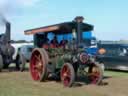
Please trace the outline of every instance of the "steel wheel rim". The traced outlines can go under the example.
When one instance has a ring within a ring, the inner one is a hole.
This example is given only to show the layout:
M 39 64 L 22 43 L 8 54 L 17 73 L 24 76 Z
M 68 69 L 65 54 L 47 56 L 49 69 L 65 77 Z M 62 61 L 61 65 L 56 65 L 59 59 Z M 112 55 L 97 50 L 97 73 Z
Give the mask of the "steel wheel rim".
M 63 67 L 61 73 L 61 78 L 63 82 L 64 86 L 68 86 L 70 84 L 71 78 L 71 72 L 70 68 L 66 65 L 64 66 Z
M 91 84 L 97 84 L 98 80 L 99 82 L 100 77 L 101 73 L 100 75 L 100 70 L 97 66 L 93 66 L 91 69 L 91 71 L 89 73 L 89 80 Z
M 33 80 L 38 81 L 41 79 L 41 74 L 43 73 L 44 69 L 44 63 L 42 59 L 42 57 L 40 53 L 41 52 L 35 51 L 32 55 L 30 63 L 30 69 L 31 75 L 33 79 Z

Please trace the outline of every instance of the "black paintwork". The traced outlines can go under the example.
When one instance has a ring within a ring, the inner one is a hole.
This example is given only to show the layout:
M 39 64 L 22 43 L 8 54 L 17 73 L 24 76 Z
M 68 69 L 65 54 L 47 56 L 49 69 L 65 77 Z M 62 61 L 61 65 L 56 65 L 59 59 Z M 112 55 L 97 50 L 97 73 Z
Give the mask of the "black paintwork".
M 103 55 L 99 55 L 99 57 L 100 61 L 101 61 L 105 64 L 105 68 L 108 69 L 112 69 L 127 70 L 128 72 L 128 45 L 124 44 L 102 44 L 98 46 L 100 47 L 98 48 L 104 48 L 106 51 L 107 52 Z M 125 52 L 123 52 L 123 49 L 125 49 Z
M 13 56 L 15 50 L 14 49 L 11 45 L 10 42 L 10 37 L 11 27 L 10 23 L 6 21 L 5 23 L 6 29 L 5 33 L 0 35 L 0 54 L 2 57 L 4 65 L 4 68 L 8 68 L 8 65 L 13 62 L 12 56 Z

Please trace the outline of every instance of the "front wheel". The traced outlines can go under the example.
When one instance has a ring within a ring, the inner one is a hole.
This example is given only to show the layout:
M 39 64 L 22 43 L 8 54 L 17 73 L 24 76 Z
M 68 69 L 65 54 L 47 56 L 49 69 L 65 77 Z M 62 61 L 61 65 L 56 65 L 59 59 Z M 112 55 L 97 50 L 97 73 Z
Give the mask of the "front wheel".
M 60 73 L 61 77 L 61 80 L 64 86 L 67 87 L 71 87 L 73 84 L 75 80 L 75 72 L 73 66 L 69 63 L 65 63 L 62 68 L 61 71 L 61 75 Z
M 90 84 L 95 84 L 99 85 L 102 81 L 103 77 L 103 70 L 99 62 L 96 62 L 94 63 L 90 65 L 89 64 L 88 73 L 88 79 Z

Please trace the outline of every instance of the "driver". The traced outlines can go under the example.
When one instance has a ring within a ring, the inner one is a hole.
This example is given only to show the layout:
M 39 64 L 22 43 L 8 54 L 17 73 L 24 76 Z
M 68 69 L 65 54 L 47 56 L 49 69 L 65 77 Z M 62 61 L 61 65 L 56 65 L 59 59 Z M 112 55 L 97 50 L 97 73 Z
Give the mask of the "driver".
M 72 38 L 71 43 L 70 41 L 71 47 L 70 45 L 71 48 L 69 49 L 76 50 L 77 49 L 76 40 L 75 38 Z
M 45 34 L 44 37 L 43 43 L 42 47 L 46 49 L 50 48 L 49 47 L 49 40 L 47 36 L 47 34 Z
M 54 36 L 54 37 L 51 41 L 51 48 L 57 48 L 59 44 L 56 36 Z
M 64 48 L 65 46 L 68 42 L 68 41 L 63 39 L 63 41 L 62 39 L 59 45 L 59 46 Z

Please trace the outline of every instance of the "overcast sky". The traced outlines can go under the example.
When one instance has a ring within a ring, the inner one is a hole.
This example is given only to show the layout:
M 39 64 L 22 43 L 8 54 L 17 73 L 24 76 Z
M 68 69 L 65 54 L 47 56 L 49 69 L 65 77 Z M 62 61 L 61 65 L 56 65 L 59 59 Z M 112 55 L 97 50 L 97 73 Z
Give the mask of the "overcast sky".
M 24 30 L 43 26 L 58 23 L 67 21 L 71 21 L 77 16 L 84 16 L 85 20 L 85 22 L 89 23 L 95 26 L 93 33 L 98 39 L 103 40 L 114 40 L 127 39 L 128 41 L 128 0 L 0 0 L 0 13 L 4 15 L 7 19 L 7 20 L 11 22 L 12 26 L 12 39 L 16 40 L 23 39 L 29 40 L 32 39 L 32 36 L 25 36 L 23 32 Z M 0 31 L 2 32 L 4 31 L 4 27 L 1 23 L 0 26 Z

